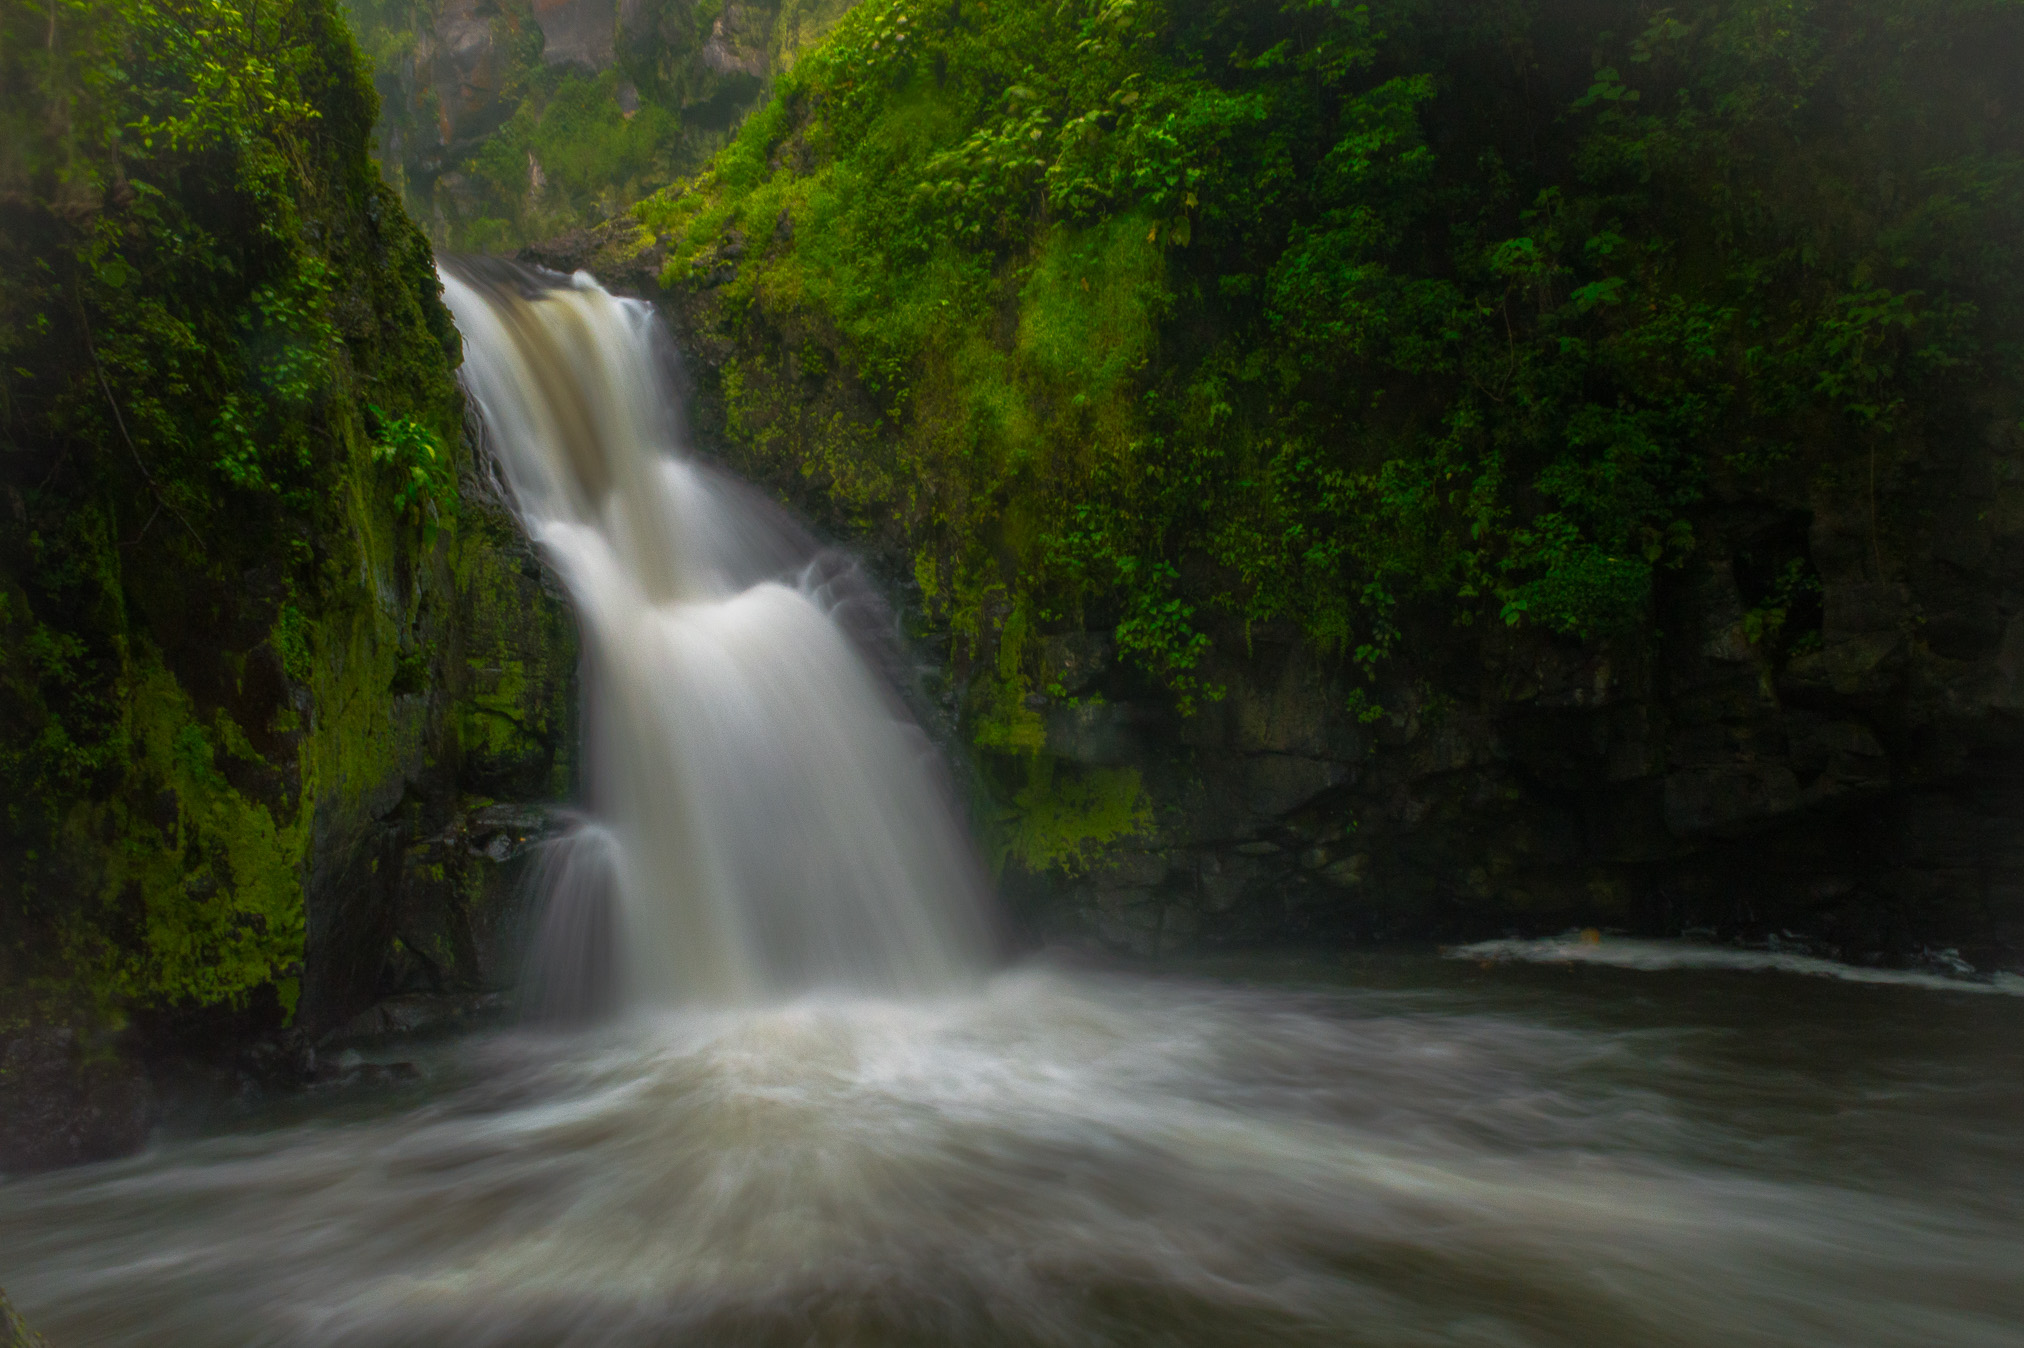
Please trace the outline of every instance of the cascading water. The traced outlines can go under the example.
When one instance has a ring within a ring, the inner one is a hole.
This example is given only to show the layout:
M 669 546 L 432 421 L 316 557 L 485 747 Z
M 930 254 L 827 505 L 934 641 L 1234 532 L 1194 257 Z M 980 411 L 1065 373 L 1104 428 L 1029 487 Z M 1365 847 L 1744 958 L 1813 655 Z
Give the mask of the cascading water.
M 585 639 L 591 798 L 599 823 L 564 843 L 538 954 L 538 996 L 574 1008 L 597 1002 L 608 941 L 617 940 L 620 989 L 628 1001 L 741 1003 L 815 985 L 902 992 L 944 987 L 981 968 L 987 947 L 983 885 L 934 749 L 875 665 L 890 658 L 879 604 L 848 559 L 821 550 L 763 498 L 682 455 L 663 335 L 649 306 L 611 296 L 583 274 L 568 282 L 492 262 L 444 267 L 445 296 L 465 339 L 465 380 L 524 525 L 569 586 Z M 614 901 L 615 923 L 594 910 Z

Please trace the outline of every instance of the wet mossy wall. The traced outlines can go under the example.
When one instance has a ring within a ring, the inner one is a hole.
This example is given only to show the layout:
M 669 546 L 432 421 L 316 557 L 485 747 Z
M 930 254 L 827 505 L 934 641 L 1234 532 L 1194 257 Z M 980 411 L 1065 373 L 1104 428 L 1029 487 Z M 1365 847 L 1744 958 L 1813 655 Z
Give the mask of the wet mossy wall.
M 369 156 L 378 100 L 336 6 L 321 0 L 247 6 L 128 0 L 5 11 L 0 172 L 0 837 L 0 1030 L 33 1022 L 78 1027 L 77 1055 L 100 1053 L 123 1024 L 328 1028 L 387 990 L 409 851 L 498 800 L 558 800 L 574 779 L 575 649 L 571 622 L 476 462 L 454 373 L 460 354 L 426 242 Z
M 1137 949 L 1605 926 L 1808 940 L 1851 957 L 1908 958 L 1935 943 L 2014 963 L 2024 937 L 2024 758 L 2017 717 L 2024 560 L 2013 499 L 2024 452 L 2024 274 L 2004 240 L 2024 232 L 2024 108 L 2009 89 L 2024 31 L 2011 4 L 1716 0 L 1685 6 L 1408 0 L 1385 4 L 885 3 L 856 7 L 702 173 L 667 188 L 573 255 L 615 278 L 652 266 L 692 361 L 698 429 L 731 465 L 878 557 L 940 666 L 946 708 L 987 783 L 980 812 L 1033 928 Z

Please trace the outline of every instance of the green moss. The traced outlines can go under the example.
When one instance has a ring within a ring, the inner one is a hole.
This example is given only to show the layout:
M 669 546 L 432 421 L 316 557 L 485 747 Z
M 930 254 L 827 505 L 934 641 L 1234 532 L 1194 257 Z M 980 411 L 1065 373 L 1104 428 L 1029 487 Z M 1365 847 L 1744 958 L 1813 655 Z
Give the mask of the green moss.
M 81 854 L 103 856 L 96 908 L 79 912 L 68 936 L 74 968 L 89 971 L 98 998 L 107 1004 L 243 1003 L 251 991 L 276 979 L 301 960 L 304 931 L 301 873 L 313 802 L 305 796 L 280 820 L 268 802 L 251 800 L 230 785 L 219 765 L 221 754 L 262 762 L 228 718 L 218 715 L 219 734 L 205 730 L 191 701 L 168 671 L 150 663 L 139 670 L 129 706 L 135 757 L 129 798 L 74 806 L 61 827 L 62 844 Z M 106 930 L 130 923 L 138 926 L 139 941 L 107 941 Z M 109 834 L 118 842 L 103 852 L 94 842 Z
M 455 711 L 455 731 L 467 785 L 522 798 L 556 798 L 573 789 L 576 741 L 574 684 L 577 648 L 573 624 L 565 608 L 542 594 L 513 521 L 489 510 L 462 533 L 449 553 L 463 643 L 456 677 L 461 691 Z
M 1156 242 L 1157 222 L 1136 211 L 1080 228 L 1057 226 L 1041 239 L 1020 297 L 1017 352 L 1041 377 L 1071 389 L 1070 400 L 1078 406 L 1110 401 L 1117 392 L 1128 390 L 1154 354 L 1166 256 Z
M 1131 838 L 1148 836 L 1154 827 L 1151 804 L 1136 768 L 1093 768 L 1077 771 L 1043 755 L 1029 758 L 1025 785 L 1012 797 L 1011 808 L 997 823 L 999 865 L 1012 861 L 1034 873 L 1055 869 L 1073 874 L 1084 869 L 1103 848 Z
M 1023 679 L 1001 677 L 985 681 L 980 689 L 978 713 L 971 722 L 971 740 L 978 748 L 1003 753 L 1038 753 L 1046 747 L 1045 724 L 1038 712 L 1026 705 L 1028 686 Z
M 292 604 L 284 604 L 279 611 L 269 639 L 281 661 L 284 671 L 294 682 L 306 684 L 313 678 L 315 666 L 310 640 L 308 620 L 299 608 Z
M 477 669 L 474 690 L 464 704 L 460 724 L 466 751 L 507 759 L 525 751 L 527 737 L 521 719 L 525 709 L 527 682 L 521 661 L 507 659 L 498 664 Z

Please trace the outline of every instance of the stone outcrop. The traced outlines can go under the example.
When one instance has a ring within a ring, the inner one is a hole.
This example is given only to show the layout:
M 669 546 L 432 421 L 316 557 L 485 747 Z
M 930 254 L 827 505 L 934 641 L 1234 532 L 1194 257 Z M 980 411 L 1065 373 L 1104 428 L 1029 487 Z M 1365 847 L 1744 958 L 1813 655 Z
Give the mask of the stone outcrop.
M 426 66 L 438 105 L 437 131 L 440 146 L 448 148 L 480 137 L 495 129 L 511 111 L 502 100 L 506 58 L 491 21 L 496 8 L 479 0 L 446 0 L 428 45 Z
M 533 0 L 533 15 L 544 37 L 542 60 L 549 65 L 572 65 L 593 73 L 607 68 L 614 62 L 618 12 L 613 0 Z
M 756 78 L 766 76 L 770 63 L 768 46 L 772 14 L 756 6 L 731 3 L 712 22 L 709 34 L 701 48 L 700 57 L 705 67 L 720 74 L 742 74 Z
M 0 1038 L 0 1138 L 0 1173 L 36 1170 L 126 1155 L 143 1145 L 157 1113 L 156 1096 L 145 1073 L 104 1035 L 94 1042 L 69 1026 L 40 1026 Z

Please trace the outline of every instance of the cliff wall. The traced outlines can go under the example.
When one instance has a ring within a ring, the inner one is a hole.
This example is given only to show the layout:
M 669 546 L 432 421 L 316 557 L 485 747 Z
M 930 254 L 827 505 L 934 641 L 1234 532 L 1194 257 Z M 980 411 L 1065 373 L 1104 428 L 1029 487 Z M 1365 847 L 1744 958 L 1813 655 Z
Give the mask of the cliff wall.
M 1309 7 L 864 5 L 805 58 L 707 169 L 562 252 L 615 278 L 653 273 L 691 355 L 699 433 L 735 467 L 878 557 L 911 604 L 949 720 L 973 756 L 1003 878 L 1034 933 L 1151 952 L 1269 942 L 1553 932 L 1575 924 L 1802 944 L 1851 959 L 2014 966 L 2024 934 L 2019 678 L 2024 459 L 2015 258 L 1993 243 L 2024 226 L 2024 122 L 1991 53 L 2018 47 L 2015 10 L 1974 3 L 1915 9 L 1878 0 L 1778 7 L 1742 0 L 1667 8 L 1401 3 L 1348 13 Z
M 498 803 L 553 801 L 570 787 L 576 744 L 573 629 L 475 460 L 453 374 L 459 352 L 426 244 L 368 156 L 376 99 L 334 5 L 190 6 L 138 0 L 29 16 L 7 11 L 0 219 L 0 926 L 0 1169 L 57 1163 L 131 1150 L 146 1132 L 154 1096 L 140 1063 L 186 1051 L 224 1053 L 266 1034 L 327 1032 L 392 990 L 482 990 L 511 975 L 499 933 L 514 895 L 505 866 L 543 823 Z

